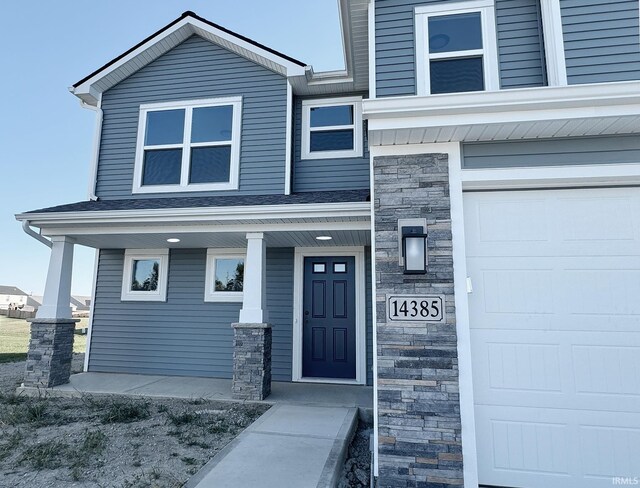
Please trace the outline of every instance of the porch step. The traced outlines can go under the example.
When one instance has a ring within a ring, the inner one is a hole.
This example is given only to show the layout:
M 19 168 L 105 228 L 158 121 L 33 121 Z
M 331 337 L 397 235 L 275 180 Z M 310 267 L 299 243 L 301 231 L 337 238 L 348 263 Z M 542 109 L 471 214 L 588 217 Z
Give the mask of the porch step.
M 354 407 L 334 407 L 306 405 L 276 404 L 212 459 L 193 477 L 184 486 L 188 488 L 241 488 L 245 487 L 278 488 L 286 487 L 307 488 L 325 488 L 335 487 L 340 476 L 350 441 L 357 426 L 358 409 Z

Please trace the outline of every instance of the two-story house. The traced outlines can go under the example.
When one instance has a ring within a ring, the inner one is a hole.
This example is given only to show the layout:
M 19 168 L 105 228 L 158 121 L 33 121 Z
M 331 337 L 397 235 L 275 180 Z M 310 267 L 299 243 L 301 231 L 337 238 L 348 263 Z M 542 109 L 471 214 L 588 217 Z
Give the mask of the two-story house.
M 597 487 L 640 473 L 640 306 L 640 9 L 639 0 L 340 0 L 346 71 L 317 74 L 307 65 L 188 13 L 75 85 L 71 91 L 98 114 L 94 171 L 89 201 L 18 215 L 26 231 L 53 247 L 44 302 L 34 326 L 56 334 L 69 326 L 68 300 L 73 244 L 99 248 L 87 371 L 195 376 L 232 377 L 237 397 L 264 397 L 270 380 L 373 384 L 375 423 L 374 453 L 378 487 L 502 486 Z M 33 376 L 27 371 L 27 382 L 51 385 L 66 375 Z M 245 361 L 247 341 L 258 352 Z

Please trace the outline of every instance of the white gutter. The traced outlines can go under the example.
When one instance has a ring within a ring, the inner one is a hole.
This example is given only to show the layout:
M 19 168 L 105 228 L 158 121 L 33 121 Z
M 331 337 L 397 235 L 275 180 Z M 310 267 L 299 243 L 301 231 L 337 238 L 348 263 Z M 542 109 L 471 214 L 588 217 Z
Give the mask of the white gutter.
M 103 118 L 103 110 L 101 109 L 102 93 L 100 93 L 96 107 L 90 104 L 81 99 L 80 103 L 83 108 L 89 109 L 95 111 L 97 115 L 96 125 L 94 134 L 93 151 L 90 173 L 90 179 L 88 191 L 88 199 L 92 201 L 98 200 L 96 194 L 97 176 L 100 147 Z M 73 92 L 73 88 L 69 90 Z
M 25 219 L 22 223 L 22 227 L 25 233 L 44 244 L 50 248 L 52 247 L 51 241 L 47 239 L 39 233 L 35 232 L 30 226 L 30 221 Z

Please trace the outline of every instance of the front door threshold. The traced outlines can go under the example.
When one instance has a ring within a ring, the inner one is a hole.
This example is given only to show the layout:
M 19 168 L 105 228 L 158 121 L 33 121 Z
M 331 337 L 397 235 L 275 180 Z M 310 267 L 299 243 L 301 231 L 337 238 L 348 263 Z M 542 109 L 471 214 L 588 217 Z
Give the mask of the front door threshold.
M 333 384 L 356 385 L 365 385 L 365 383 L 360 382 L 355 379 L 331 378 L 309 377 L 304 377 L 294 380 L 294 382 L 319 383 Z

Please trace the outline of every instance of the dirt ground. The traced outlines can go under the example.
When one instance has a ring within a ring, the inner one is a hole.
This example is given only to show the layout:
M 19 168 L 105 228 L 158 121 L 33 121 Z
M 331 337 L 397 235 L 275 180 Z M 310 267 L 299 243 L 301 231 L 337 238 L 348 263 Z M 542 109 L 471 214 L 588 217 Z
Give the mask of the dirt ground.
M 111 396 L 86 395 L 81 398 L 30 398 L 14 395 L 15 387 L 21 382 L 25 362 L 0 364 L 0 486 L 22 487 L 143 488 L 171 488 L 180 486 L 223 447 L 269 408 L 263 405 L 207 401 L 203 400 L 151 399 Z M 83 354 L 74 356 L 74 370 L 81 371 Z

